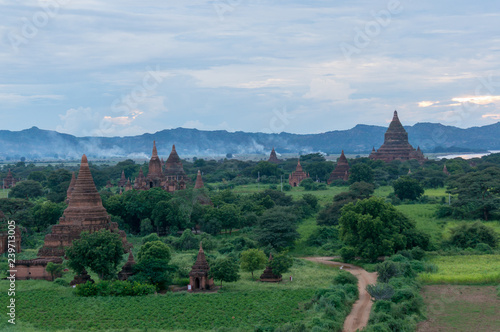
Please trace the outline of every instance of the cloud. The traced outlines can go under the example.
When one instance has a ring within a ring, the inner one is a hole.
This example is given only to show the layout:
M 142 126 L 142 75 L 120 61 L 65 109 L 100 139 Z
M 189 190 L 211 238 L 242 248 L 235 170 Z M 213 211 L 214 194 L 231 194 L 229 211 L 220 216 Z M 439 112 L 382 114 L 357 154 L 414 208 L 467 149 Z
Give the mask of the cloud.
M 471 97 L 467 97 L 453 98 L 452 101 L 455 101 L 461 103 L 471 103 L 479 105 L 485 105 L 498 102 L 500 101 L 500 96 L 475 96 Z
M 324 100 L 339 101 L 343 101 L 348 100 L 350 95 L 356 91 L 355 89 L 351 89 L 350 85 L 347 83 L 341 83 L 331 79 L 327 78 L 314 78 L 310 84 L 310 90 L 304 96 L 304 98 L 308 98 Z
M 489 118 L 495 120 L 500 120 L 500 113 L 496 114 L 484 114 L 483 113 L 482 118 Z
M 92 136 L 99 131 L 99 127 L 101 126 L 101 122 L 102 118 L 98 112 L 93 111 L 89 108 L 78 107 L 77 109 L 73 108 L 67 110 L 65 114 L 59 116 L 62 124 L 57 126 L 56 129 L 59 132 L 71 134 L 79 136 Z
M 428 107 L 436 104 L 440 102 L 438 101 L 422 101 L 418 103 L 418 106 L 421 107 Z

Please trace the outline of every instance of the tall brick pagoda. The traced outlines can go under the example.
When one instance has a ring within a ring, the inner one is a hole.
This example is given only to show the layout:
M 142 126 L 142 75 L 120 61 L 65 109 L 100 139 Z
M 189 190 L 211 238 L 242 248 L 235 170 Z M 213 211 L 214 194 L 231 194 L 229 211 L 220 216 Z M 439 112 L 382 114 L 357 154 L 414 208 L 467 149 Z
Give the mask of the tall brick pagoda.
M 134 189 L 139 190 L 144 190 L 148 189 L 148 187 L 146 179 L 143 172 L 142 167 L 140 167 L 139 173 L 137 177 L 134 182 Z
M 94 183 L 88 164 L 87 158 L 84 154 L 81 161 L 80 170 L 70 197 L 68 206 L 65 210 L 57 225 L 52 226 L 52 232 L 45 236 L 44 246 L 38 251 L 38 256 L 42 258 L 48 258 L 64 256 L 66 246 L 71 246 L 73 240 L 78 239 L 82 231 L 96 232 L 104 228 L 117 233 L 121 236 L 125 249 L 128 249 L 129 245 L 126 239 L 125 232 L 118 229 L 118 224 L 113 222 L 103 206 L 101 198 Z
M 383 144 L 376 152 L 374 148 L 369 158 L 373 160 L 382 160 L 386 162 L 390 162 L 394 160 L 406 160 L 415 159 L 422 163 L 427 160 L 420 149 L 415 150 L 409 143 L 408 138 L 408 134 L 401 123 L 398 117 L 397 111 L 394 111 L 394 116 L 385 134 L 385 138 Z
M 167 191 L 172 192 L 176 190 L 182 190 L 186 188 L 186 184 L 187 178 L 180 158 L 176 152 L 175 145 L 173 145 L 172 150 L 165 164 L 164 174 L 167 182 L 165 188 Z
M 296 170 L 289 175 L 289 184 L 293 187 L 297 187 L 303 179 L 309 178 L 309 174 L 303 171 L 302 167 L 300 163 L 300 158 L 297 165 Z
M 272 152 L 271 150 L 270 156 L 268 160 L 268 162 L 276 164 L 279 164 L 281 162 L 278 158 L 274 148 L 273 146 Z
M 330 175 L 330 176 L 327 182 L 329 184 L 336 180 L 340 180 L 347 181 L 349 176 L 349 172 L 350 168 L 347 160 L 344 154 L 344 153 L 343 149 L 341 155 L 339 158 L 337 162 L 337 164 L 335 168 Z
M 195 184 L 194 189 L 200 189 L 204 187 L 204 184 L 202 178 L 201 172 L 202 171 L 198 170 L 197 176 Z
M 159 158 L 157 150 L 155 140 L 153 144 L 152 156 L 149 163 L 149 167 L 148 174 L 146 178 L 146 183 L 148 188 L 162 187 L 165 181 L 165 177 L 162 171 L 162 163 Z

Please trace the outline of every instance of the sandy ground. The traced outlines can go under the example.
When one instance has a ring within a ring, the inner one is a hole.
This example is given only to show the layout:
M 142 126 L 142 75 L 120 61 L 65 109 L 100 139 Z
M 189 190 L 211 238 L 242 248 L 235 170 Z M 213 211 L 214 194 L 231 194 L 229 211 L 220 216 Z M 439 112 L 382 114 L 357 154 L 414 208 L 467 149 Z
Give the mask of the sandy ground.
M 375 284 L 377 280 L 377 272 L 370 273 L 359 267 L 353 265 L 331 261 L 337 257 L 304 257 L 304 259 L 315 262 L 321 263 L 332 266 L 340 267 L 356 276 L 358 280 L 359 299 L 354 303 L 351 311 L 344 323 L 343 332 L 354 332 L 363 328 L 367 325 L 369 318 L 372 305 L 371 297 L 366 291 L 366 286 L 369 284 Z

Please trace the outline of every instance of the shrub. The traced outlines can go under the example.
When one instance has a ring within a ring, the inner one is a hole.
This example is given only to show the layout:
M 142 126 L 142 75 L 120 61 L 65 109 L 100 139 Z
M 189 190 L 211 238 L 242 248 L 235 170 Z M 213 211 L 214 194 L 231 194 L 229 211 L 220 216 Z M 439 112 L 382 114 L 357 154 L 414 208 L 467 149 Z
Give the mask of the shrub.
M 372 297 L 377 301 L 378 300 L 387 300 L 391 299 L 394 294 L 394 290 L 392 286 L 386 283 L 376 283 L 378 284 L 371 285 L 367 285 L 366 289 L 367 291 L 370 295 Z
M 341 270 L 334 278 L 333 280 L 335 284 L 348 285 L 346 284 L 357 285 L 358 283 L 358 279 L 352 274 L 346 271 Z
M 54 283 L 62 286 L 67 286 L 69 285 L 68 281 L 64 280 L 66 279 L 60 278 L 58 278 L 54 280 Z
M 160 237 L 155 233 L 152 233 L 146 236 L 142 239 L 142 244 L 145 244 L 149 242 L 156 241 L 161 241 Z
M 84 284 L 80 284 L 76 286 L 75 291 L 76 296 L 82 296 L 86 297 L 91 296 L 138 296 L 147 295 L 155 293 L 156 289 L 154 285 L 144 284 L 136 282 L 122 281 L 118 281 L 102 281 L 98 283 L 92 283 L 88 282 Z
M 453 246 L 459 247 L 464 249 L 467 248 L 472 248 L 476 247 L 479 243 L 483 243 L 488 245 L 493 248 L 496 248 L 498 241 L 498 237 L 495 231 L 491 228 L 478 221 L 472 224 L 463 223 L 456 227 L 451 230 L 451 236 L 449 240 L 449 244 Z
M 346 247 L 341 248 L 340 253 L 341 256 L 343 261 L 347 262 L 351 262 L 354 261 L 356 254 L 356 249 L 352 247 L 348 246 Z

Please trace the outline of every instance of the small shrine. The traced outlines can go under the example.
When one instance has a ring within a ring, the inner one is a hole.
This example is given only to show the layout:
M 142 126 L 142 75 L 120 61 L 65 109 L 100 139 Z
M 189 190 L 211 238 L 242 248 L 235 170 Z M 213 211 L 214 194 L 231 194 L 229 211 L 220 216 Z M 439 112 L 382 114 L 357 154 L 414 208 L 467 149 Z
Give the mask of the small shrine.
M 271 150 L 270 156 L 268 160 L 268 162 L 276 164 L 279 164 L 281 162 L 278 158 L 274 148 L 273 146 L 272 152 Z
M 337 164 L 335 168 L 332 172 L 327 182 L 329 184 L 336 180 L 340 180 L 347 181 L 349 177 L 349 172 L 350 168 L 347 160 L 344 154 L 344 153 L 343 149 L 341 155 L 339 158 L 337 162 Z
M 209 270 L 209 266 L 207 261 L 202 247 L 202 243 L 200 241 L 200 247 L 196 261 L 192 268 L 191 272 L 189 274 L 190 283 L 189 284 L 191 291 L 198 291 L 207 290 L 211 289 L 214 285 L 213 279 L 209 278 L 208 274 Z
M 135 273 L 133 267 L 136 263 L 133 256 L 132 251 L 130 250 L 127 262 L 125 264 L 122 268 L 122 269 L 118 274 L 118 280 L 126 280 Z
M 260 277 L 260 281 L 263 282 L 278 282 L 282 281 L 282 276 L 280 275 L 275 275 L 272 270 L 271 265 L 271 263 L 273 259 L 272 254 L 270 254 L 268 263 L 263 273 Z
M 305 179 L 309 178 L 309 174 L 303 171 L 302 167 L 300 163 L 300 158 L 297 165 L 296 170 L 289 175 L 289 183 L 292 187 L 296 187 L 299 186 L 300 182 Z

